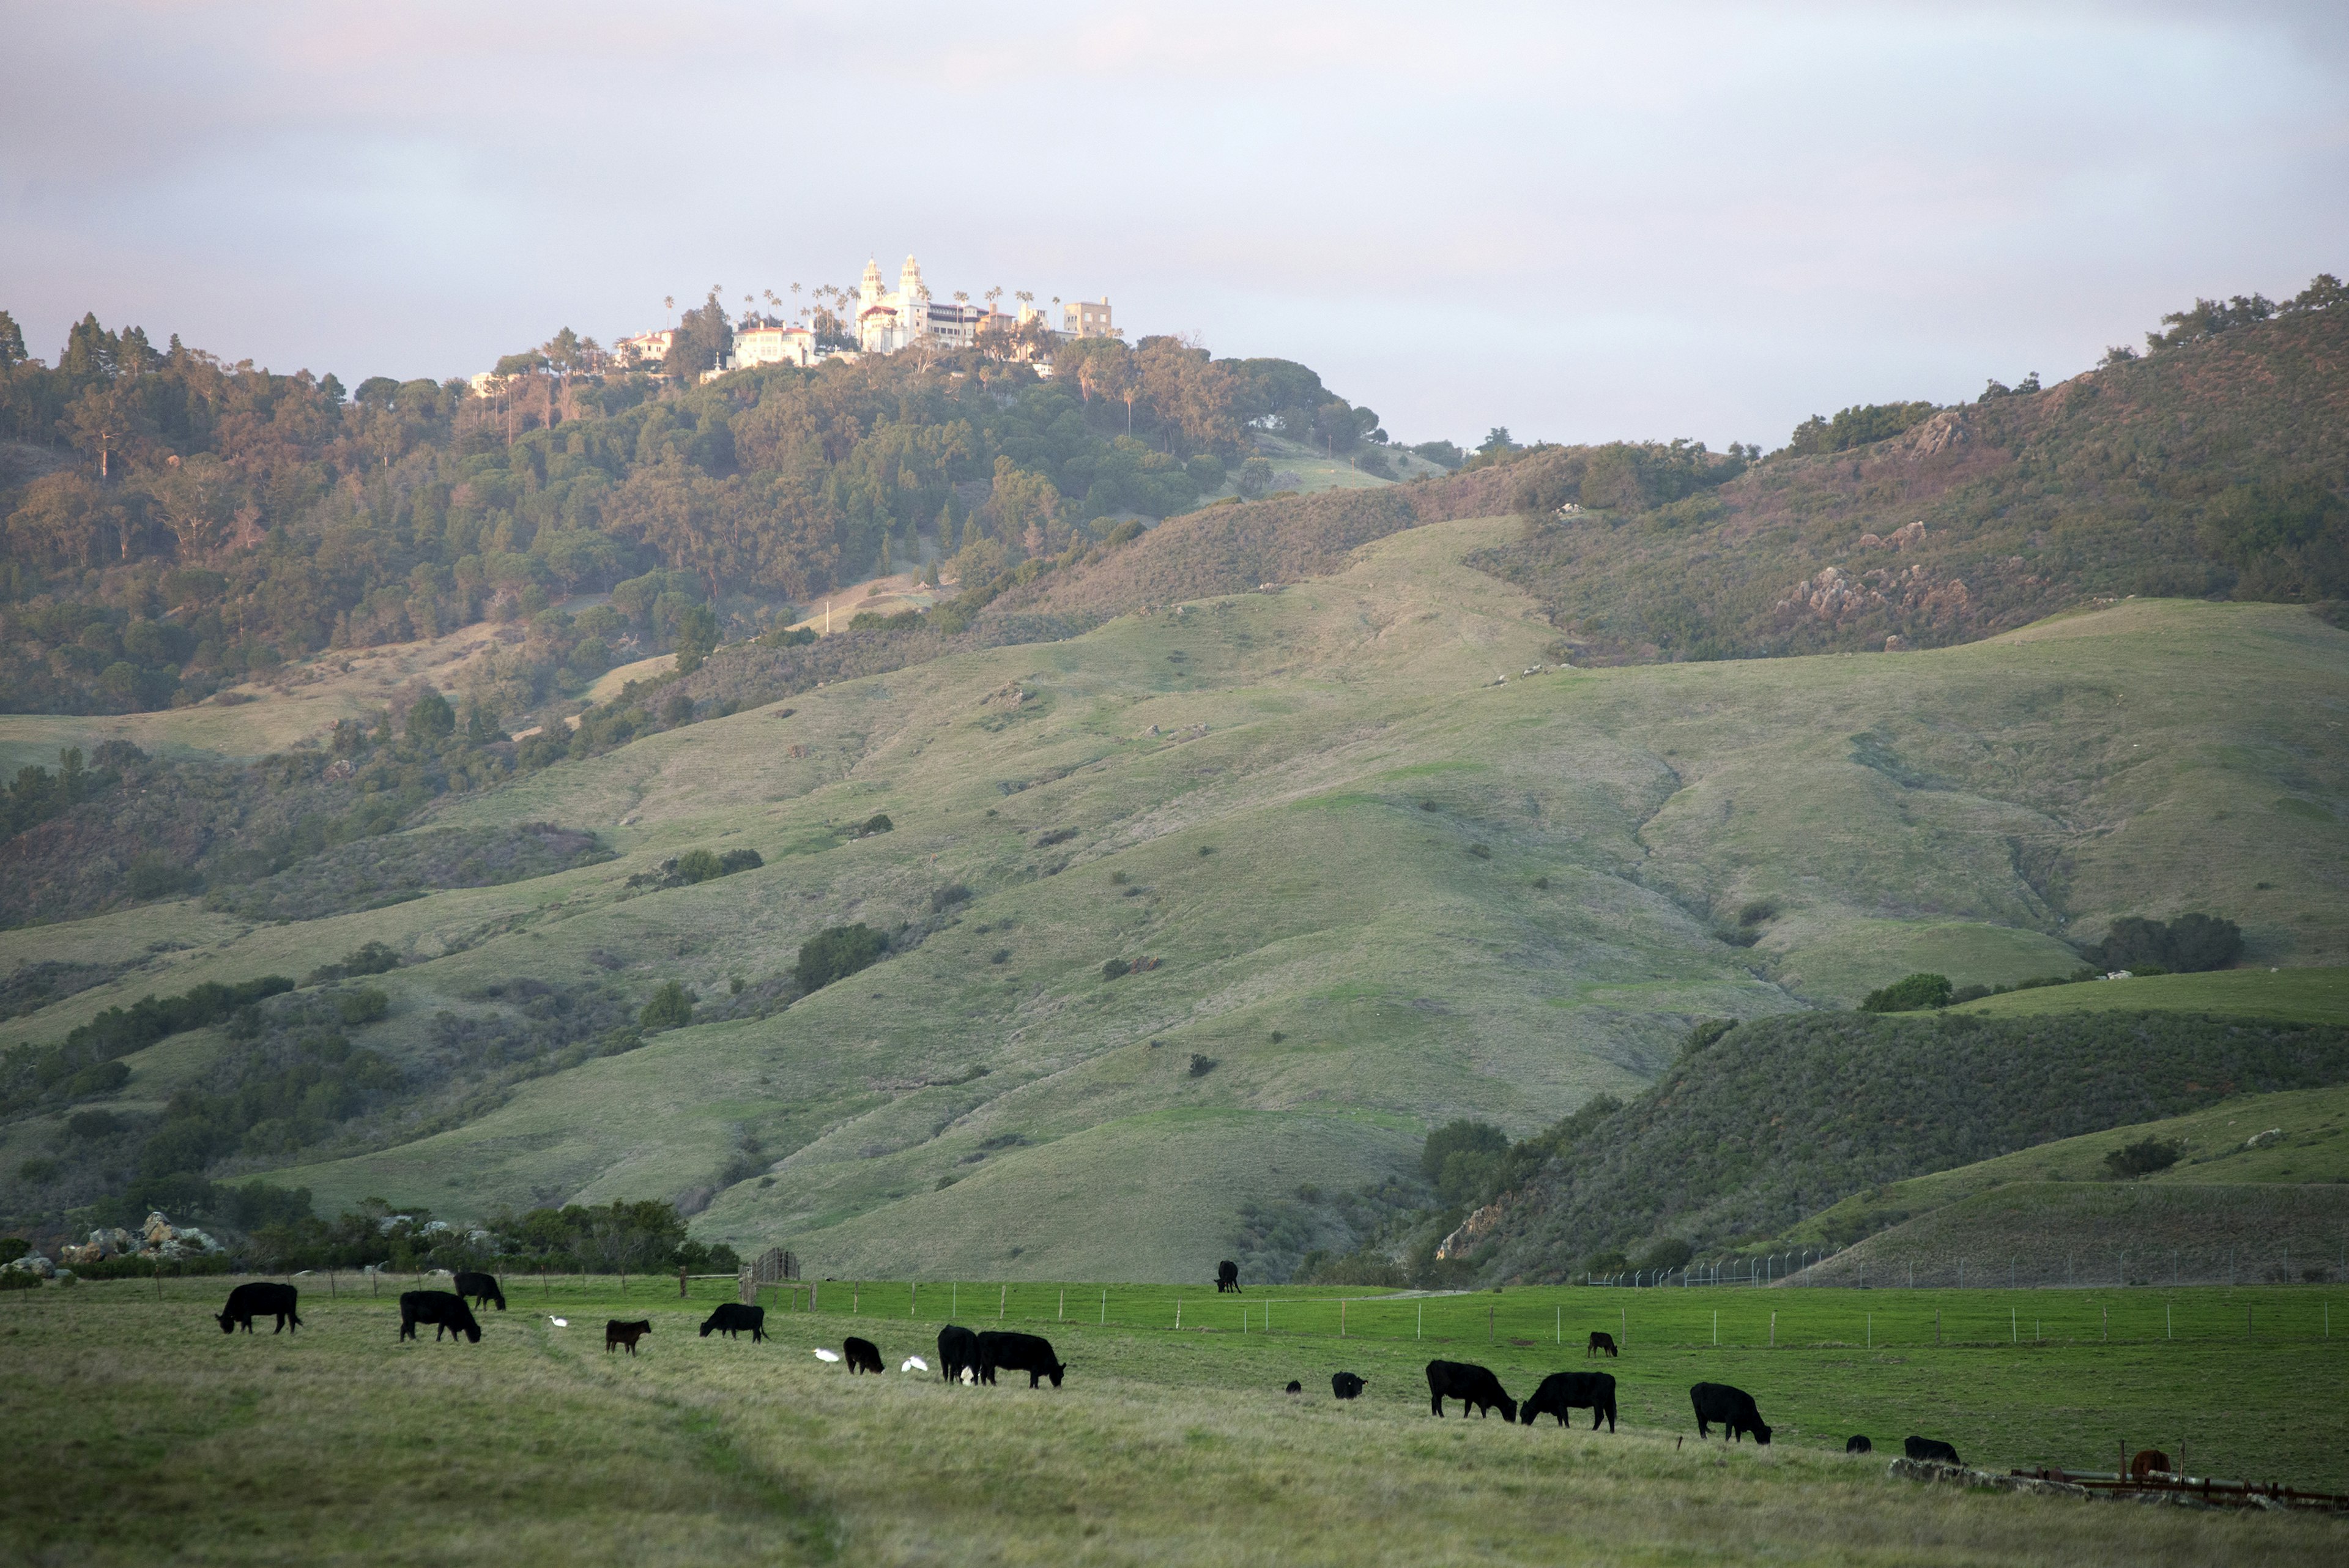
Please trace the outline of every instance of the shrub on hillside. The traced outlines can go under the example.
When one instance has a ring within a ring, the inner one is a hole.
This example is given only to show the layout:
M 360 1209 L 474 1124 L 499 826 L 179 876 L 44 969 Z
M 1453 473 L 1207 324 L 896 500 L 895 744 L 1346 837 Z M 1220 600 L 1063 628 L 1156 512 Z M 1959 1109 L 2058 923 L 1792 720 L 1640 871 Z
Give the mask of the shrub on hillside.
M 1639 1267 L 1643 1270 L 1670 1271 L 1681 1268 L 1687 1264 L 1694 1255 L 1694 1248 L 1685 1239 L 1668 1237 L 1660 1240 L 1649 1248 L 1639 1260 Z
M 669 981 L 660 987 L 641 1011 L 638 1023 L 646 1030 L 654 1031 L 682 1027 L 692 1023 L 695 998 L 678 981 Z
M 828 928 L 802 944 L 793 974 L 802 992 L 812 992 L 872 965 L 884 956 L 888 947 L 885 936 L 861 922 Z
M 399 967 L 402 961 L 399 952 L 380 940 L 370 940 L 333 964 L 324 965 L 312 971 L 302 981 L 305 986 L 316 985 L 336 980 L 385 973 Z
M 2181 1145 L 2152 1137 L 2148 1137 L 2107 1153 L 2104 1160 L 2116 1178 L 2127 1179 L 2163 1170 L 2176 1164 L 2185 1152 Z
M 2167 923 L 2137 917 L 2123 917 L 2114 921 L 2104 941 L 2087 951 L 2093 962 L 2108 971 L 2127 970 L 2135 973 L 2205 971 L 2229 967 L 2240 956 L 2243 946 L 2241 932 L 2235 921 L 2198 913 L 2186 913 Z
M 1929 973 L 1914 973 L 1889 986 L 1869 992 L 1860 1003 L 1860 1011 L 1874 1013 L 1900 1012 L 1943 1008 L 1951 1004 L 1954 990 L 1947 976 Z

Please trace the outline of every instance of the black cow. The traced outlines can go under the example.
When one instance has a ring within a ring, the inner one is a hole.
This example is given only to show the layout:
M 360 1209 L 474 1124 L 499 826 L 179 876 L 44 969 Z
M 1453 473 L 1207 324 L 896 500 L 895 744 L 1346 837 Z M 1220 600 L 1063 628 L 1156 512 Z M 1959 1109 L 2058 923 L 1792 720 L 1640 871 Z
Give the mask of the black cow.
M 496 1310 L 503 1312 L 507 1304 L 498 1280 L 489 1273 L 471 1271 L 460 1271 L 452 1277 L 455 1293 L 470 1299 L 476 1307 L 494 1303 Z
M 637 1320 L 631 1322 L 608 1319 L 606 1329 L 606 1349 L 608 1353 L 616 1346 L 624 1346 L 631 1355 L 636 1355 L 638 1339 L 653 1331 L 649 1320 Z
M 978 1334 L 979 1382 L 993 1386 L 998 1369 L 1029 1372 L 1031 1389 L 1038 1386 L 1040 1378 L 1048 1377 L 1057 1389 L 1061 1384 L 1066 1366 L 1059 1360 L 1048 1340 L 1037 1335 L 1008 1331 L 988 1331 Z
M 844 1358 L 852 1374 L 868 1372 L 877 1375 L 884 1371 L 880 1353 L 873 1343 L 861 1337 L 850 1336 L 843 1341 L 843 1348 Z
M 978 1337 L 974 1332 L 964 1327 L 949 1324 L 940 1330 L 937 1341 L 941 1375 L 947 1381 L 958 1381 L 967 1370 L 976 1378 L 979 1364 Z
M 1603 1417 L 1610 1433 L 1615 1429 L 1616 1406 L 1616 1381 L 1611 1374 L 1587 1372 L 1559 1372 L 1547 1376 L 1534 1396 L 1526 1402 L 1518 1414 L 1521 1423 L 1531 1427 L 1539 1414 L 1552 1414 L 1561 1427 L 1568 1425 L 1568 1410 L 1578 1407 L 1592 1408 L 1594 1432 Z
M 401 1322 L 398 1339 L 414 1339 L 419 1323 L 432 1324 L 436 1328 L 436 1344 L 445 1332 L 452 1341 L 460 1334 L 475 1345 L 481 1340 L 481 1329 L 463 1298 L 450 1293 L 432 1291 L 404 1292 L 399 1298 Z
M 1298 1395 L 1301 1393 L 1301 1383 L 1296 1380 L 1292 1380 L 1287 1386 L 1286 1392 L 1290 1395 Z
M 1224 1261 L 1218 1263 L 1216 1287 L 1219 1293 L 1226 1292 L 1240 1293 L 1241 1288 L 1238 1282 L 1238 1268 L 1237 1263 L 1231 1261 Z
M 1587 1359 L 1597 1355 L 1602 1351 L 1611 1357 L 1619 1356 L 1619 1352 L 1616 1342 L 1610 1334 L 1594 1330 L 1589 1335 L 1588 1344 L 1586 1355 Z
M 1951 1445 L 1944 1441 L 1911 1436 L 1903 1440 L 1906 1457 L 1912 1460 L 1932 1460 L 1962 1467 L 1963 1461 Z
M 1354 1373 L 1342 1371 L 1333 1375 L 1331 1380 L 1333 1396 L 1340 1400 L 1351 1400 L 1359 1397 L 1368 1380 Z
M 1468 1407 L 1475 1407 L 1482 1419 L 1490 1408 L 1499 1407 L 1506 1422 L 1516 1420 L 1517 1407 L 1491 1371 L 1477 1365 L 1435 1360 L 1427 1364 L 1426 1375 L 1431 1393 L 1431 1409 L 1439 1417 L 1444 1415 L 1443 1403 L 1448 1397 L 1460 1399 L 1464 1406 L 1464 1419 Z
M 1848 1454 L 1866 1455 L 1873 1452 L 1872 1441 L 1865 1435 L 1855 1435 L 1847 1439 L 1845 1452 Z
M 1709 1424 L 1717 1423 L 1725 1426 L 1732 1442 L 1749 1432 L 1761 1447 L 1770 1444 L 1772 1428 L 1762 1421 L 1752 1396 L 1727 1384 L 1700 1383 L 1692 1386 L 1691 1394 L 1702 1439 L 1709 1435 Z
M 745 1329 L 750 1333 L 753 1343 L 763 1342 L 764 1310 L 762 1306 L 729 1303 L 718 1305 L 699 1327 L 700 1337 L 709 1337 L 713 1331 L 722 1332 L 731 1338 Z
M 247 1334 L 254 1332 L 254 1318 L 259 1315 L 274 1315 L 277 1324 L 273 1333 L 297 1330 L 301 1324 L 296 1307 L 299 1293 L 295 1286 L 271 1282 L 251 1282 L 233 1288 L 223 1311 L 216 1316 L 222 1332 L 233 1334 L 240 1324 Z

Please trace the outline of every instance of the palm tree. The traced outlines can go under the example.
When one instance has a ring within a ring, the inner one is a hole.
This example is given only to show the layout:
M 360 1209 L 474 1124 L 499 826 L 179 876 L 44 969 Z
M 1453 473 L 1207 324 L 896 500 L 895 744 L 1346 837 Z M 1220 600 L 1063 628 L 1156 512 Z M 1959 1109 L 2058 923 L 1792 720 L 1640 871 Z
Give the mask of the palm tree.
M 673 316 L 675 306 L 675 300 L 673 296 L 664 296 L 664 308 Z M 673 318 L 669 325 L 674 326 Z

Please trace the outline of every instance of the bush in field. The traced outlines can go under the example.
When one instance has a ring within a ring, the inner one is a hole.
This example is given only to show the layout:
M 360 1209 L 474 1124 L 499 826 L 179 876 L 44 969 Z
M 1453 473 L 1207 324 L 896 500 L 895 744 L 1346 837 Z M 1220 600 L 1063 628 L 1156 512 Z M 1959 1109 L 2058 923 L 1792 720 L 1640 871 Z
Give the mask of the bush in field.
M 812 992 L 870 966 L 883 957 L 887 949 L 887 938 L 863 922 L 829 928 L 802 944 L 793 976 L 803 992 Z
M 2175 1165 L 2185 1152 L 2180 1145 L 2157 1138 L 2148 1137 L 2107 1153 L 2104 1160 L 2116 1179 L 2127 1179 L 2157 1172 Z
M 2156 972 L 2198 972 L 2225 968 L 2240 957 L 2243 942 L 2240 927 L 2232 920 L 2188 912 L 2167 923 L 2137 917 L 2124 917 L 2114 921 L 2104 941 L 2087 953 L 2099 967 L 2110 971 L 2125 969 L 2138 974 Z
M 695 999 L 678 981 L 671 981 L 663 985 L 645 1006 L 639 1016 L 640 1025 L 648 1030 L 659 1030 L 687 1026 L 692 1023 Z
M 1953 995 L 1952 984 L 1945 975 L 1916 972 L 1883 989 L 1869 992 L 1860 1004 L 1860 1011 L 1878 1013 L 1900 1012 L 1942 1008 L 1950 1005 Z

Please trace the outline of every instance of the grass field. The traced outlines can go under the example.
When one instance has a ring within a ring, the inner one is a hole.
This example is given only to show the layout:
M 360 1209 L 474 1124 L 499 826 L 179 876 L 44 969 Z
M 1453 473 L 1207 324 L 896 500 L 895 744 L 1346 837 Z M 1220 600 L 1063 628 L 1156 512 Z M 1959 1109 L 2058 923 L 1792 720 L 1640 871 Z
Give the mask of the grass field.
M 2072 1012 L 2124 1012 L 2170 1011 L 2275 1019 L 2291 1022 L 2330 1023 L 2349 1023 L 2349 967 L 2264 968 L 2257 967 L 2200 973 L 2136 977 L 2125 981 L 2093 981 L 2012 992 L 1963 1004 L 1958 1011 L 1999 1017 Z
M 725 1282 L 680 1303 L 674 1281 L 508 1281 L 511 1312 L 485 1314 L 481 1345 L 395 1344 L 396 1308 L 341 1278 L 333 1299 L 308 1277 L 299 1335 L 222 1336 L 211 1319 L 228 1281 L 122 1282 L 0 1296 L 1 1406 L 18 1431 L 10 1543 L 27 1563 L 549 1561 L 651 1564 L 722 1560 L 1001 1563 L 2337 1563 L 2349 1544 L 2349 1521 L 2201 1513 L 1919 1488 L 1839 1450 L 1852 1430 L 1892 1449 L 1911 1431 L 1944 1438 L 1982 1469 L 2051 1462 L 2109 1469 L 2122 1447 L 2163 1446 L 2199 1474 L 2349 1487 L 2349 1418 L 2331 1396 L 2349 1372 L 2349 1337 L 2326 1338 L 2326 1315 L 2349 1314 L 2349 1291 L 1992 1293 L 1547 1290 L 1344 1303 L 1324 1293 L 1109 1288 L 1104 1326 L 1099 1285 L 966 1284 L 825 1282 L 815 1314 L 771 1300 L 767 1345 L 694 1334 Z M 1431 1417 L 1420 1366 L 1436 1355 L 1490 1365 L 1520 1398 L 1546 1371 L 1586 1366 L 1576 1343 L 1595 1327 L 1623 1334 L 1617 1433 Z M 1048 1333 L 1071 1369 L 1062 1388 L 961 1388 L 893 1369 L 909 1352 L 929 1356 L 951 1294 L 960 1322 Z M 1709 1378 L 1753 1391 L 1777 1437 L 1769 1449 L 1696 1441 L 1685 1387 Z M 892 1372 L 857 1379 L 808 1354 L 854 1332 L 877 1342 Z M 612 1314 L 654 1322 L 638 1358 L 605 1354 L 597 1329 Z M 1327 1377 L 1345 1368 L 1371 1380 L 1357 1404 L 1331 1400 Z

